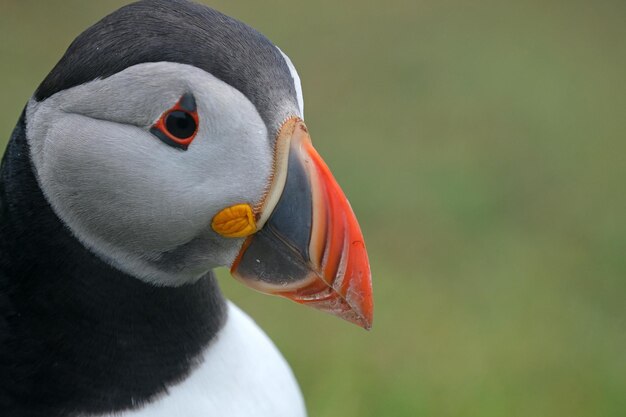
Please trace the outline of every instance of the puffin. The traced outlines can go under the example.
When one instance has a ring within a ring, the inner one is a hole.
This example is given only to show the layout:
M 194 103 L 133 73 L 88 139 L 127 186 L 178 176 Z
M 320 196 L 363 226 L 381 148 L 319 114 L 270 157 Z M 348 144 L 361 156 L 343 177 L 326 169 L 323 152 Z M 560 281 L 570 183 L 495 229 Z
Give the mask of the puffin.
M 373 316 L 371 273 L 362 232 L 348 200 L 314 146 L 303 116 L 303 95 L 298 73 L 288 56 L 258 31 L 209 7 L 185 0 L 144 0 L 121 7 L 80 34 L 29 99 L 10 138 L 0 169 L 0 415 L 7 417 L 175 417 L 298 417 L 307 415 L 303 397 L 291 369 L 272 341 L 248 315 L 221 294 L 213 269 L 226 266 L 237 280 L 261 293 L 279 296 L 330 313 L 369 330 Z

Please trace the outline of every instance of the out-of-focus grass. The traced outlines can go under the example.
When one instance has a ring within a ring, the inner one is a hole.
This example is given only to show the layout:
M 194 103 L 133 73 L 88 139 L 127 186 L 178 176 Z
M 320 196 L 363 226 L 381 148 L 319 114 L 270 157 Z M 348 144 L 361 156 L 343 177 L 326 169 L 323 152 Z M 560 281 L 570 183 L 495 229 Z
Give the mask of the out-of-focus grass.
M 238 2 L 219 0 L 210 4 L 256 27 L 281 46 L 298 66 L 305 94 L 307 122 L 317 146 L 348 195 L 365 231 L 373 270 L 377 310 L 374 329 L 369 333 L 314 311 L 248 291 L 221 272 L 224 291 L 260 322 L 284 353 L 302 384 L 311 416 L 619 416 L 626 410 L 626 24 L 626 3 L 619 1 L 589 2 L 574 0 L 508 2 L 445 0 L 388 1 Z M 0 137 L 7 138 L 26 100 L 77 33 L 125 1 L 66 1 L 34 2 L 0 0 Z

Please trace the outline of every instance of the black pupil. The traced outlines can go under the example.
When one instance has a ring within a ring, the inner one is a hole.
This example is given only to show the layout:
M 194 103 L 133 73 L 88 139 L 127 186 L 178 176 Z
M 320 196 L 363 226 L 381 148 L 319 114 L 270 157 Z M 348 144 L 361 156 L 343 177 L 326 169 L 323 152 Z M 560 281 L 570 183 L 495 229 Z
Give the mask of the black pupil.
M 165 126 L 171 135 L 179 139 L 186 139 L 192 136 L 196 130 L 196 123 L 192 116 L 188 113 L 181 111 L 173 111 L 167 115 L 165 122 Z

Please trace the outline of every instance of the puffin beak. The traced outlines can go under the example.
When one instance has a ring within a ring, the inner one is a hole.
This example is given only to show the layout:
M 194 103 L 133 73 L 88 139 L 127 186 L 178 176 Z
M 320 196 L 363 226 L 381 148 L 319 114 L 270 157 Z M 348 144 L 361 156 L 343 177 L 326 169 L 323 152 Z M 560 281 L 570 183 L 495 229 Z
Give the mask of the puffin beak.
M 373 303 L 370 267 L 362 233 L 349 203 L 327 166 L 313 147 L 305 123 L 296 117 L 284 123 L 277 138 L 274 173 L 272 183 L 262 204 L 254 210 L 257 217 L 255 232 L 246 239 L 231 268 L 232 275 L 247 285 L 263 293 L 282 296 L 292 300 L 333 314 L 367 329 L 371 327 L 373 316 Z

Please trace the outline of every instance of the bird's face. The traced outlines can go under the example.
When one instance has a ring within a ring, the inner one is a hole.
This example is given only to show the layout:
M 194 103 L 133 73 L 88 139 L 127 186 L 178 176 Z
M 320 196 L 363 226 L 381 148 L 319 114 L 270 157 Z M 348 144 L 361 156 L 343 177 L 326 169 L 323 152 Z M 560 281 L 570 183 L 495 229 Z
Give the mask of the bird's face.
M 180 286 L 198 279 L 217 266 L 230 266 L 234 277 L 262 292 L 279 295 L 335 314 L 368 328 L 372 318 L 370 270 L 361 232 L 348 201 L 312 145 L 302 114 L 303 104 L 299 78 L 289 59 L 258 33 L 215 12 L 183 1 L 178 6 L 196 9 L 191 15 L 138 3 L 116 12 L 80 36 L 26 107 L 27 137 L 38 183 L 56 214 L 82 243 L 107 262 L 134 277 L 162 286 Z M 172 25 L 150 25 L 141 29 L 145 15 L 178 22 Z M 192 35 L 175 29 L 184 26 L 205 42 L 203 49 L 186 41 Z M 189 25 L 189 18 L 205 19 Z M 175 62 L 174 55 L 187 63 Z
M 133 66 L 108 78 L 97 80 L 62 91 L 39 103 L 32 100 L 27 110 L 28 134 L 34 163 L 41 186 L 54 209 L 84 244 L 135 276 L 164 285 L 177 285 L 197 279 L 213 267 L 232 263 L 242 243 L 242 238 L 225 238 L 211 228 L 212 220 L 219 211 L 234 204 L 258 205 L 264 197 L 272 175 L 274 152 L 265 124 L 251 102 L 239 91 L 198 68 L 178 63 L 146 63 Z M 292 109 L 296 117 L 300 109 Z

